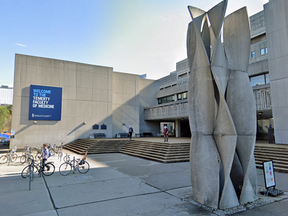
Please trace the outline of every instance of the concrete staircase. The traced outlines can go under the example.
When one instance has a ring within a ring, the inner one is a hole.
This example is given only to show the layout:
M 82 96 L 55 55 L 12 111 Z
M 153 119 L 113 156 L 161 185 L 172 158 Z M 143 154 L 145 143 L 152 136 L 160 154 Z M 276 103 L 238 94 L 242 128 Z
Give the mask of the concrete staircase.
M 78 154 L 82 154 L 83 155 L 87 150 L 89 154 L 110 153 L 118 153 L 123 146 L 129 141 L 127 140 L 109 140 L 105 139 L 101 140 L 95 139 L 79 139 L 65 145 L 64 148 L 65 149 L 69 150 Z
M 65 144 L 63 148 L 69 150 L 78 154 L 84 154 L 85 152 L 89 147 L 97 142 L 97 140 L 89 139 L 78 139 L 76 140 L 71 142 L 67 144 Z
M 274 169 L 275 171 L 288 173 L 288 148 L 284 146 L 282 147 L 278 145 L 268 145 L 266 146 L 262 145 L 258 145 L 256 144 L 254 152 L 255 158 L 255 160 L 257 168 L 262 168 L 263 166 L 263 162 L 273 160 Z
M 190 143 L 178 143 L 160 142 L 146 141 L 134 139 L 130 141 L 126 139 L 79 139 L 64 146 L 64 148 L 79 154 L 84 154 L 88 149 L 88 154 L 111 153 L 121 153 L 156 161 L 164 163 L 181 162 L 186 162 L 190 160 Z M 261 168 L 263 167 L 262 163 L 265 161 L 273 160 L 274 167 L 275 171 L 284 172 L 288 172 L 288 146 L 270 145 L 261 144 L 256 144 L 254 154 L 257 168 Z
M 182 143 L 154 142 L 142 141 L 132 140 L 126 144 L 121 150 L 120 153 L 122 153 L 134 156 L 148 159 L 156 161 L 165 163 L 178 162 L 182 162 L 189 161 L 190 159 L 190 143 Z

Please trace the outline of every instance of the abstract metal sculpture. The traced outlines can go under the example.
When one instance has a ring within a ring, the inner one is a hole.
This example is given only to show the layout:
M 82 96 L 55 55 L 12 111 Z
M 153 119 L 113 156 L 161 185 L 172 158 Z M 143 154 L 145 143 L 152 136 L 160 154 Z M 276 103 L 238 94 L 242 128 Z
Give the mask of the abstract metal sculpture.
M 228 0 L 224 0 L 207 12 L 194 7 L 188 6 L 192 20 L 189 24 L 187 38 L 187 52 L 190 69 L 190 76 L 188 92 L 189 112 L 189 119 L 192 135 L 190 155 L 192 191 L 194 200 L 214 208 L 226 209 L 256 200 L 256 168 L 253 154 L 256 136 L 256 108 L 252 89 L 247 72 L 249 62 L 250 44 L 250 27 L 246 7 L 231 14 L 224 19 Z M 224 42 L 221 41 L 221 30 L 224 22 L 223 32 Z

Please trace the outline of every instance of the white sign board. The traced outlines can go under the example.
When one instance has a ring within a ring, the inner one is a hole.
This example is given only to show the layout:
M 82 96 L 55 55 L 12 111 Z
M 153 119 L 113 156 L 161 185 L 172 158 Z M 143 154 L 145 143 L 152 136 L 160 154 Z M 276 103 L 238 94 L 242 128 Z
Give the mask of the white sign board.
M 268 161 L 263 163 L 264 171 L 264 175 L 266 188 L 268 188 L 276 186 L 275 177 L 274 172 L 273 161 Z
M 10 139 L 14 139 L 15 137 L 15 129 L 11 129 L 10 135 Z

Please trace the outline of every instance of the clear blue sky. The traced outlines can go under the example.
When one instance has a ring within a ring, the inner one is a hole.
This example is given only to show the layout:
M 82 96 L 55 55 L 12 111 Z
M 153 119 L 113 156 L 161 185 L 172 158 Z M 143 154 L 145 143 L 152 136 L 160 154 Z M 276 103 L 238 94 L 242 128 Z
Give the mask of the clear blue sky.
M 0 0 L 0 25 L 1 29 L 0 40 L 0 85 L 5 84 L 13 87 L 15 53 L 31 55 L 105 66 L 113 67 L 114 71 L 137 74 L 147 74 L 148 79 L 157 79 L 167 75 L 176 69 L 176 62 L 186 59 L 186 34 L 188 24 L 191 20 L 187 7 L 189 4 L 207 11 L 221 0 L 99 0 Z M 263 9 L 263 5 L 269 0 L 229 0 L 226 15 L 244 6 L 248 8 L 249 17 Z

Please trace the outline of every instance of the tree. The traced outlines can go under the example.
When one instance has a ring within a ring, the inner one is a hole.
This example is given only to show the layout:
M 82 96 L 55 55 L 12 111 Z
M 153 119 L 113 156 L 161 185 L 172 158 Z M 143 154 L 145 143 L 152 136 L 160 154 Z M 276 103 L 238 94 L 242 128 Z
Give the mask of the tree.
M 11 130 L 11 116 L 10 112 L 8 108 L 4 106 L 0 106 L 0 132 L 9 131 Z

